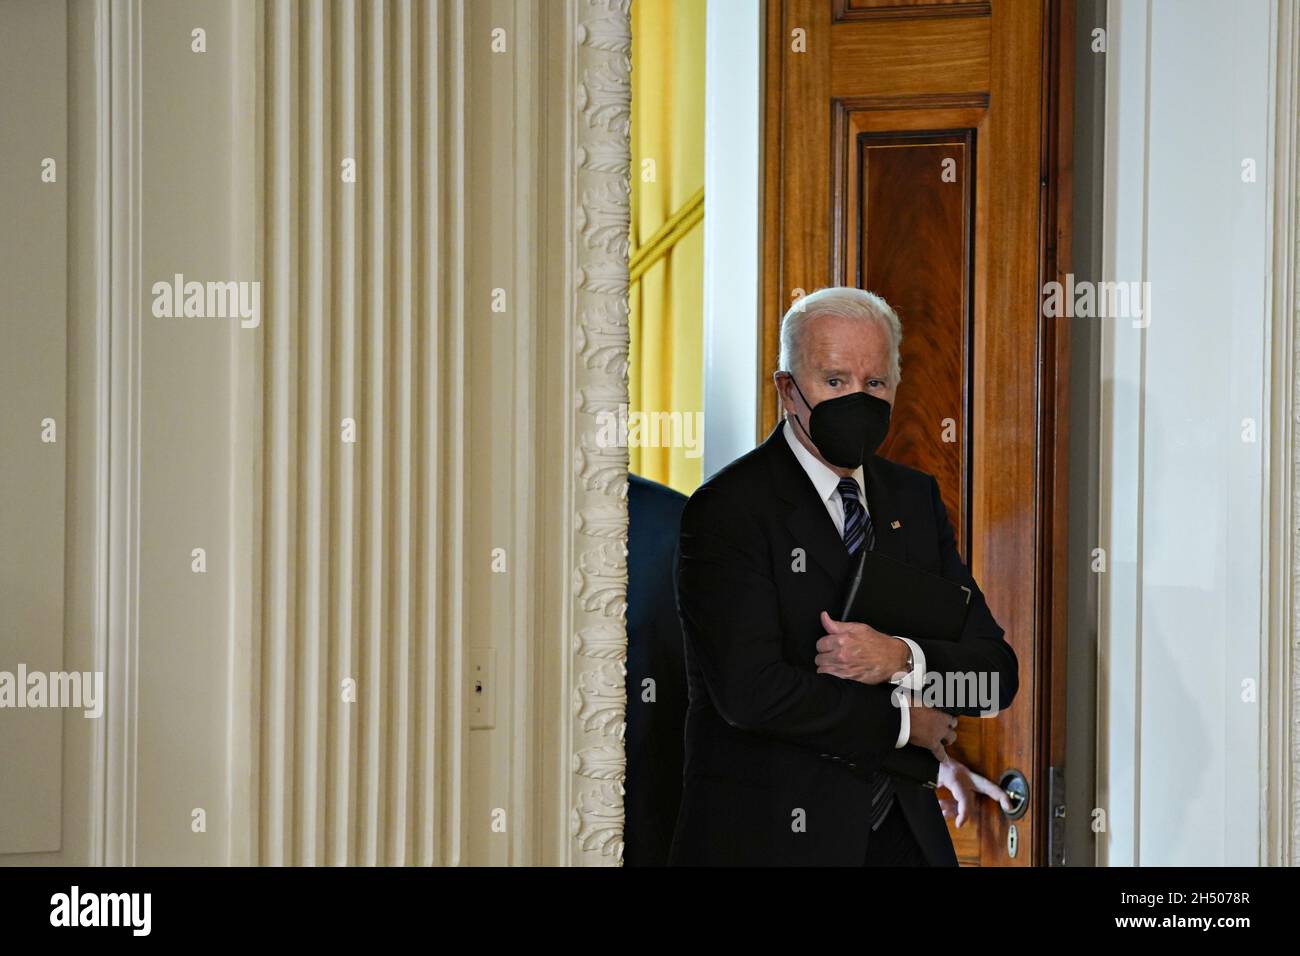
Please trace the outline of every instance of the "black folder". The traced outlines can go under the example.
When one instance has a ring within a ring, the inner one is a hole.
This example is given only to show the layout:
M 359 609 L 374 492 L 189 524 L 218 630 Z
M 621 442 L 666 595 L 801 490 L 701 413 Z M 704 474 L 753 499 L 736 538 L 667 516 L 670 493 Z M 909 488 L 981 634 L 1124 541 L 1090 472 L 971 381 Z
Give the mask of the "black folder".
M 971 589 L 876 552 L 862 549 L 850 575 L 839 620 L 865 623 L 884 633 L 916 639 L 957 641 L 963 629 L 972 594 Z M 879 768 L 891 775 L 928 788 L 934 788 L 939 763 L 929 750 L 910 744 L 886 754 Z
M 864 623 L 886 634 L 918 639 L 955 641 L 960 639 L 972 594 L 969 588 L 932 573 L 926 572 L 875 551 L 863 549 L 859 554 L 849 579 L 839 620 Z

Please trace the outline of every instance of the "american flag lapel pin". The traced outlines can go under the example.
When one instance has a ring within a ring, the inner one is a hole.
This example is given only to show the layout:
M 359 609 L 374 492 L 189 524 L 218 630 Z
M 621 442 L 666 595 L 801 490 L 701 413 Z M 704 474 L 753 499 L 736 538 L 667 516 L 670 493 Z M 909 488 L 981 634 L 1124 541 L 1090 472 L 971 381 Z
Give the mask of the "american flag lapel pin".
M 897 520 L 893 520 L 891 523 L 891 529 L 897 530 L 901 528 L 901 521 Z

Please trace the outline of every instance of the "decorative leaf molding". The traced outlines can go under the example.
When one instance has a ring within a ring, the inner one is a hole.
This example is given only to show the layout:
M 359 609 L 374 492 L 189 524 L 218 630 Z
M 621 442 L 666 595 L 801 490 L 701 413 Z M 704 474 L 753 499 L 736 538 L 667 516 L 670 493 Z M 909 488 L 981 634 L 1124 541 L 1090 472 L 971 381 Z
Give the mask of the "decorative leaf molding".
M 571 828 L 573 863 L 616 864 L 622 863 L 626 758 L 622 741 L 625 727 L 627 468 L 627 448 L 602 446 L 600 413 L 614 411 L 628 402 L 628 240 L 630 225 L 630 0 L 583 0 L 577 11 L 576 87 L 573 154 L 577 161 L 572 195 L 577 197 L 572 244 L 576 272 L 574 381 L 575 459 L 574 511 L 578 517 L 573 534 L 573 766 Z

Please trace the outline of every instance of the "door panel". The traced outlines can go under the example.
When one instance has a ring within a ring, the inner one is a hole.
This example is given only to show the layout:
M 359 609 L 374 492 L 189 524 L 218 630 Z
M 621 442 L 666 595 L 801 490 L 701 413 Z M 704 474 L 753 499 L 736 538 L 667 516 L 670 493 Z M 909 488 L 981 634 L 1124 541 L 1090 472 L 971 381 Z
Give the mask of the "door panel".
M 1051 703 L 1052 624 L 1064 581 L 1063 550 L 1053 538 L 1063 494 L 1063 338 L 1040 320 L 1039 283 L 1058 271 L 1055 237 L 1068 226 L 1068 202 L 1058 203 L 1057 137 L 1061 64 L 1054 52 L 1069 24 L 1051 0 L 996 0 L 990 3 L 887 3 L 868 0 L 769 0 L 768 13 L 765 153 L 764 372 L 775 369 L 780 316 L 795 298 L 826 285 L 848 284 L 870 289 L 889 299 L 903 322 L 902 379 L 885 455 L 936 475 L 962 549 L 1020 660 L 1020 692 L 1011 710 L 995 719 L 962 719 L 956 755 L 992 779 L 1014 766 L 1030 779 L 1030 810 L 1017 824 L 1019 851 L 1013 860 L 1007 851 L 1008 822 L 993 802 L 981 799 L 977 818 L 953 834 L 960 861 L 967 865 L 1031 864 L 1044 859 L 1047 766 L 1056 761 L 1049 732 L 1064 718 Z M 764 432 L 775 423 L 778 405 L 769 377 L 764 376 Z
M 945 505 L 958 537 L 958 546 L 965 556 L 967 504 L 966 384 L 969 349 L 971 206 L 970 172 L 973 165 L 973 129 L 953 132 L 858 133 L 852 169 L 848 269 L 836 269 L 837 280 L 882 293 L 908 325 L 900 356 L 908 379 L 910 402 L 900 404 L 881 454 L 930 472 L 939 479 Z M 862 198 L 853 204 L 853 192 Z

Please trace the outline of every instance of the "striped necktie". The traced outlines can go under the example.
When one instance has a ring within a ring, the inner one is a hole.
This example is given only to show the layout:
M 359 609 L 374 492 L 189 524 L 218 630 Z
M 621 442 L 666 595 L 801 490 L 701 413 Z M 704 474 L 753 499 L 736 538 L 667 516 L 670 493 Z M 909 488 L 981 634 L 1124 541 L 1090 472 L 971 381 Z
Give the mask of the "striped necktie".
M 858 485 L 853 478 L 842 478 L 838 485 L 844 512 L 843 540 L 850 555 L 855 555 L 863 546 L 872 551 L 875 545 L 874 528 L 870 517 L 860 503 Z M 877 770 L 871 777 L 871 830 L 877 830 L 894 802 L 895 794 L 888 774 Z

